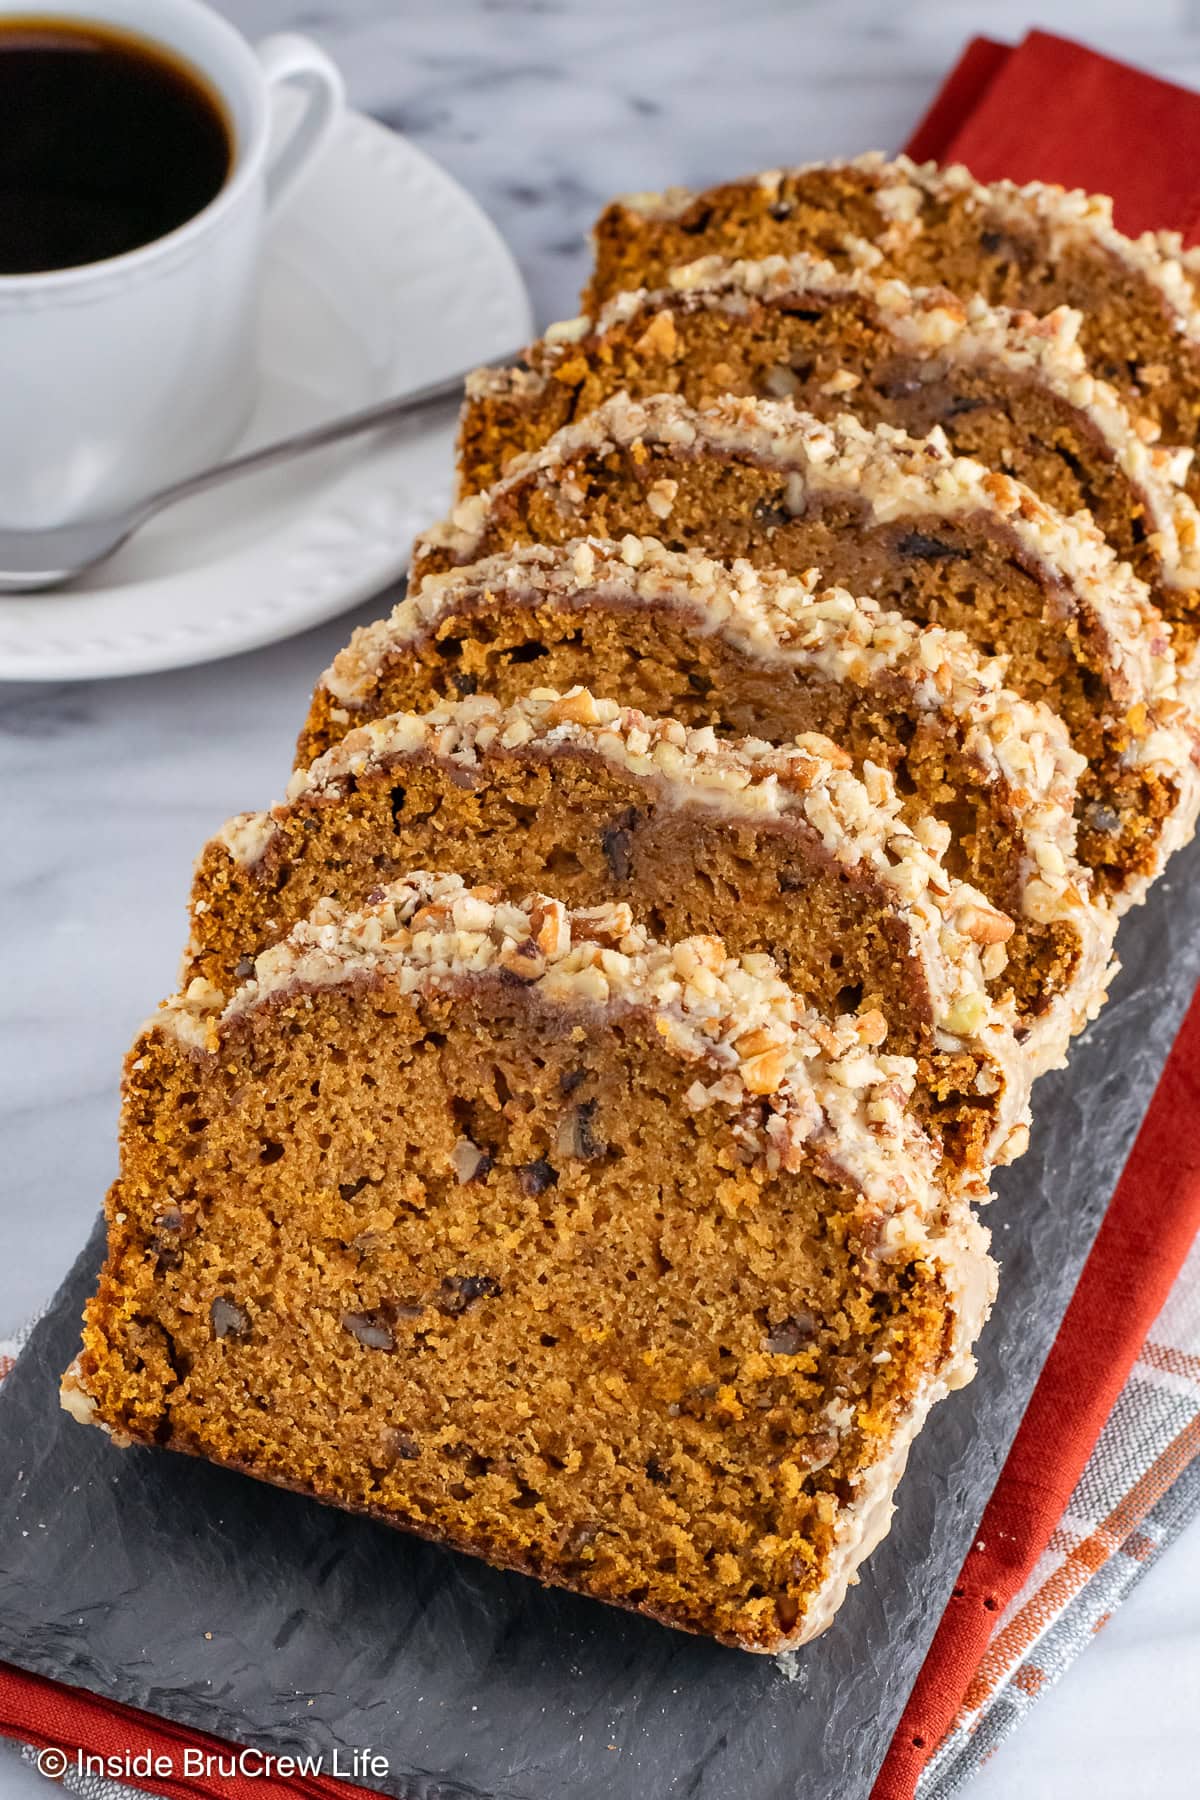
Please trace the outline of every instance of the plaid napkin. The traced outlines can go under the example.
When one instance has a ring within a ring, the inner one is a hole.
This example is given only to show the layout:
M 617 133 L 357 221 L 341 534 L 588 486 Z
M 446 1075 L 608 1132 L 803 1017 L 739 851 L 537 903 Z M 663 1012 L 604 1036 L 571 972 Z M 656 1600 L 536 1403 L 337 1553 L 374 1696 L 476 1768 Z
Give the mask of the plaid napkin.
M 1200 1147 L 1192 1144 L 1187 1124 L 1200 1115 L 1200 997 L 1187 1017 L 1072 1303 L 876 1784 L 873 1800 L 940 1800 L 957 1791 L 1044 1691 L 1054 1684 L 1127 1593 L 1200 1508 L 1200 1183 Z M 909 146 L 914 155 L 964 161 L 982 178 L 1050 179 L 1114 193 L 1118 223 L 1128 232 L 1167 224 L 1200 238 L 1200 182 L 1191 175 L 1200 131 L 1200 98 L 1053 37 L 1034 32 L 1016 50 L 981 39 L 969 46 Z M 0 1665 L 0 1732 L 30 1746 L 84 1746 L 96 1752 L 150 1751 L 170 1758 L 179 1772 L 185 1747 L 229 1755 L 231 1747 L 89 1694 Z M 153 1781 L 154 1792 L 185 1800 L 369 1800 L 366 1791 L 322 1777 L 185 1776 L 180 1772 Z M 68 1771 L 61 1785 L 89 1800 L 137 1800 L 132 1789 Z M 0 1342 L 0 1381 L 18 1347 Z
M 1200 1511 L 1200 1247 L 1195 1243 L 1145 1343 L 1064 1512 L 1019 1591 L 997 1615 L 991 1639 L 948 1729 L 916 1781 L 918 1800 L 942 1800 L 959 1790 L 1048 1688 L 1054 1685 L 1171 1541 Z

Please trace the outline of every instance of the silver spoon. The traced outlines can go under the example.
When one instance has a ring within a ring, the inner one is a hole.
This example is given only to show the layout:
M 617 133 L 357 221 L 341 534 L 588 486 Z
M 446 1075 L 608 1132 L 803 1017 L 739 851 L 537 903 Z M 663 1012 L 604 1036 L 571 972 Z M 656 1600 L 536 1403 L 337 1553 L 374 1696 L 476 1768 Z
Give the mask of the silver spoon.
M 111 556 L 132 534 L 163 508 L 226 480 L 263 469 L 298 455 L 391 423 L 464 396 L 465 371 L 422 388 L 291 435 L 190 476 L 108 517 L 59 527 L 27 531 L 0 528 L 0 593 L 42 592 L 68 581 Z

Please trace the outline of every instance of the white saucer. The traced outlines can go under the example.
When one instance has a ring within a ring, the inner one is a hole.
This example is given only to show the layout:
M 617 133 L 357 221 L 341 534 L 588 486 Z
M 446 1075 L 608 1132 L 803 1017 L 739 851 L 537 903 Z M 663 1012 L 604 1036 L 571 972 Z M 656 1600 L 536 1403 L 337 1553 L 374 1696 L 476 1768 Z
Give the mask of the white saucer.
M 312 626 L 379 590 L 404 570 L 414 534 L 444 512 L 451 495 L 454 419 L 449 408 L 437 422 L 319 452 L 273 472 L 235 482 L 163 513 L 111 560 L 70 587 L 40 596 L 0 597 L 0 680 L 76 680 L 141 673 L 198 663 L 265 644 Z M 351 112 L 333 142 L 271 227 L 265 274 L 259 403 L 244 442 L 249 446 L 513 351 L 533 336 L 529 299 L 512 257 L 492 225 L 453 179 L 405 140 L 369 118 Z

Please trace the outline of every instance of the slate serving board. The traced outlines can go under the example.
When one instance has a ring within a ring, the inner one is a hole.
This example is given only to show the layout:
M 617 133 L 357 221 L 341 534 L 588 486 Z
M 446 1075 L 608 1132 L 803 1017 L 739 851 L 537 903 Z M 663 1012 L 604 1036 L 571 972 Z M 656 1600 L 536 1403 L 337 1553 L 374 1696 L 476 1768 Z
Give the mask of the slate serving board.
M 828 1633 L 797 1655 L 790 1670 L 561 1593 L 181 1456 L 119 1449 L 58 1410 L 57 1379 L 77 1348 L 79 1314 L 102 1254 L 98 1228 L 0 1393 L 0 1657 L 216 1735 L 263 1748 L 342 1756 L 370 1747 L 388 1759 L 387 1793 L 419 1800 L 863 1800 L 870 1787 L 1065 1308 L 1200 972 L 1200 842 L 1183 853 L 1120 935 L 1124 971 L 1100 1020 L 1076 1045 L 1070 1067 L 1039 1084 L 1031 1152 L 999 1177 L 989 1220 L 1003 1271 L 999 1303 L 981 1343 L 977 1381 L 937 1408 L 914 1450 L 894 1526 Z

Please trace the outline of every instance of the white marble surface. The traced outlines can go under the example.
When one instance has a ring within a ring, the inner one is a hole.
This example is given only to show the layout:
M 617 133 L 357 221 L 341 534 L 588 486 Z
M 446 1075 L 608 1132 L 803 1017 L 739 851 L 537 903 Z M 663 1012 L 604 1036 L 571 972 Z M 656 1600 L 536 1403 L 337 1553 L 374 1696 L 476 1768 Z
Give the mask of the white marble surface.
M 1018 5 L 937 0 L 740 0 L 444 0 L 438 7 L 385 0 L 225 0 L 225 10 L 252 35 L 287 26 L 312 32 L 341 60 L 354 102 L 414 136 L 475 193 L 517 250 L 542 320 L 570 312 L 584 266 L 582 233 L 604 199 L 616 189 L 710 180 L 735 170 L 901 142 L 965 37 L 979 29 L 1012 38 L 1033 23 L 1077 35 L 1177 79 L 1200 84 L 1200 9 L 1193 0 L 1047 0 L 1036 16 Z M 118 1068 L 134 1026 L 173 982 L 191 857 L 209 830 L 231 811 L 271 801 L 285 781 L 291 741 L 313 678 L 355 623 L 354 616 L 273 649 L 184 673 L 84 687 L 0 688 L 0 790 L 5 830 L 0 876 L 0 1143 L 0 1334 L 50 1294 L 82 1239 L 113 1169 Z M 1200 1530 L 1192 1529 L 972 1789 L 980 1800 L 1019 1795 L 1025 1800 L 1191 1800 L 1200 1785 Z M 44 1784 L 0 1755 L 0 1796 L 38 1800 Z

